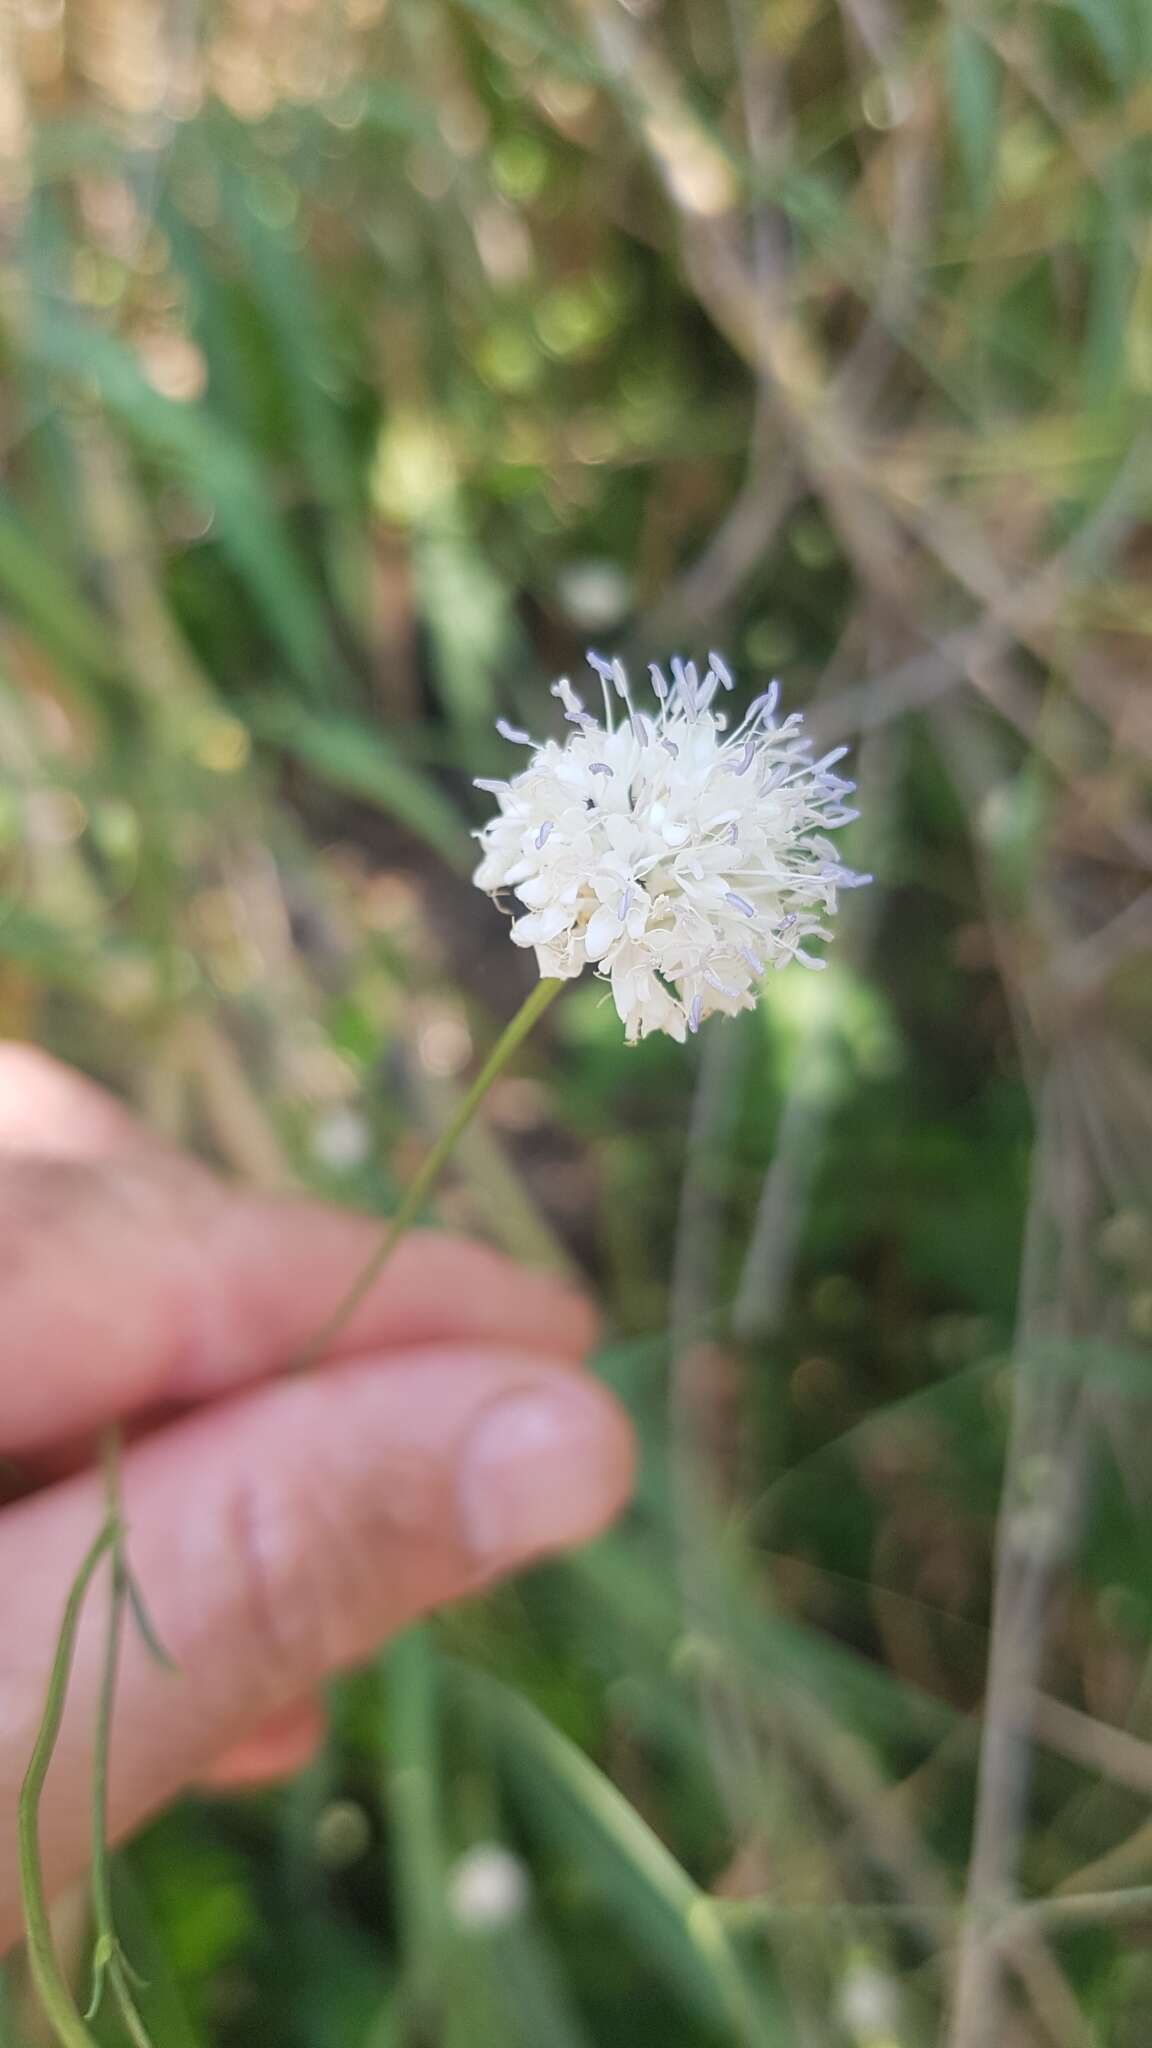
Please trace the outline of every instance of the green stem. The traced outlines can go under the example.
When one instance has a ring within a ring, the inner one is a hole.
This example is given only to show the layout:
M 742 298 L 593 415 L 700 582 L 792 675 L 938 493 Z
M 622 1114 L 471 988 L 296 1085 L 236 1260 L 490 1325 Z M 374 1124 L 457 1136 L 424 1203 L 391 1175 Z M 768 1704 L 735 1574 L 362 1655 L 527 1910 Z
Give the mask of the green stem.
M 41 1722 L 20 1795 L 18 1811 L 18 1849 L 20 1880 L 30 1969 L 40 2000 L 63 2048 L 95 2048 L 94 2038 L 79 2015 L 56 1951 L 45 1890 L 39 1835 L 39 1814 L 43 1792 L 61 1726 L 83 1604 L 98 1565 L 117 1540 L 116 1527 L 106 1520 L 78 1569 L 69 1592 L 61 1624 Z
M 539 981 L 504 1031 L 438 1139 L 434 1143 L 386 1226 L 379 1245 L 335 1309 L 310 1341 L 295 1366 L 298 1371 L 307 1371 L 317 1364 L 338 1332 L 364 1300 L 403 1235 L 418 1214 L 438 1180 L 460 1136 L 470 1124 L 492 1084 L 564 985 L 560 979 L 544 978 Z
M 99 2008 L 105 1973 L 112 1987 L 126 2029 L 136 2048 L 153 2048 L 133 1995 L 131 1973 L 116 1930 L 112 1897 L 109 1831 L 109 1776 L 111 1737 L 125 1616 L 130 1594 L 130 1572 L 126 1554 L 121 1482 L 121 1432 L 114 1424 L 102 1435 L 101 1450 L 105 1497 L 105 1526 L 113 1532 L 111 1564 L 112 1574 L 98 1704 L 91 1791 L 91 1867 L 90 1886 L 95 1934 L 92 1997 L 86 2018 L 92 2020 Z
M 119 1664 L 126 1585 L 121 1507 L 119 1430 L 114 1426 L 105 1431 L 101 1446 L 105 1496 L 105 1525 L 112 1533 L 111 1581 L 96 1726 L 91 1792 L 91 1894 L 96 1935 L 95 1984 L 90 2019 L 97 2008 L 102 1974 L 116 1949 L 112 1914 L 108 1844 L 108 1784 L 111 1726 Z
M 63 2048 L 89 2048 L 94 2040 L 85 2023 L 95 2017 L 106 1972 L 112 1984 L 128 2034 L 137 2048 L 153 2048 L 132 1995 L 130 1973 L 115 1930 L 110 1881 L 108 1794 L 110 1743 L 124 1619 L 130 1584 L 125 1548 L 120 1476 L 121 1437 L 118 1425 L 110 1425 L 101 1440 L 105 1509 L 101 1529 L 72 1583 L 60 1629 L 41 1726 L 21 1794 L 19 1810 L 20 1875 L 30 1963 L 36 1988 Z M 96 1724 L 91 1797 L 91 1891 L 95 1932 L 93 1996 L 88 2012 L 81 2018 L 56 1954 L 44 1886 L 39 1841 L 40 1807 L 63 1716 L 81 1614 L 96 1568 L 105 1555 L 110 1555 L 111 1581 Z

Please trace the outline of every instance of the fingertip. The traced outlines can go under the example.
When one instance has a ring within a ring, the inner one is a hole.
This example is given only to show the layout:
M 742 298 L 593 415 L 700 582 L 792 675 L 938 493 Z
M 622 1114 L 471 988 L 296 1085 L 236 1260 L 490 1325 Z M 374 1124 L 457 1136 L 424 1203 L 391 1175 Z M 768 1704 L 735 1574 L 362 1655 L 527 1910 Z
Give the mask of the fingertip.
M 614 1520 L 630 1495 L 636 1469 L 632 1428 L 616 1400 L 592 1378 L 554 1372 L 499 1396 L 480 1413 L 464 1446 L 457 1485 L 461 1525 L 472 1551 L 483 1567 L 499 1572 L 592 1539 Z

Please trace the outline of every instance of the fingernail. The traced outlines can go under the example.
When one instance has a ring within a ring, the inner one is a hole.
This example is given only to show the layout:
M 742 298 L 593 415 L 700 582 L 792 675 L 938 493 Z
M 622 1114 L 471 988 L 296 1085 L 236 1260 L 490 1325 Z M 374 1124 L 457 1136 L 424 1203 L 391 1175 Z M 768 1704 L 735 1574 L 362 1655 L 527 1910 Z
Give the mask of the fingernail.
M 620 1499 L 618 1428 L 599 1394 L 575 1382 L 553 1389 L 503 1397 L 483 1413 L 466 1444 L 459 1482 L 460 1511 L 466 1539 L 482 1564 L 509 1563 L 592 1536 L 610 1516 Z

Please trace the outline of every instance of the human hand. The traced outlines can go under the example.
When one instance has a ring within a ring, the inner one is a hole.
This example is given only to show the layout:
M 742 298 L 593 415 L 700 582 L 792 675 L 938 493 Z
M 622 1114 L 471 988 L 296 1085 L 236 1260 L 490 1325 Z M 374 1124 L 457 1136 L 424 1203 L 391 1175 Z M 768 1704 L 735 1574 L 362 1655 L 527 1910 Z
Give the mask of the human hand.
M 262 1777 L 306 1761 L 320 1729 L 313 1688 L 418 1615 L 599 1530 L 621 1506 L 631 1482 L 631 1436 L 616 1403 L 579 1365 L 595 1333 L 590 1308 L 565 1288 L 464 1239 L 414 1232 L 311 1375 L 281 1378 L 378 1243 L 379 1223 L 318 1204 L 233 1190 L 194 1162 L 163 1147 L 102 1091 L 28 1047 L 0 1047 L 0 1500 L 0 1587 L 0 1951 L 21 1932 L 15 1849 L 18 1790 L 33 1744 L 67 1587 L 102 1518 L 101 1483 L 87 1461 L 99 1426 L 119 1418 L 129 1439 L 123 1474 L 130 1563 L 177 1673 L 164 1671 L 129 1629 L 113 1730 L 111 1831 L 121 1835 L 191 1782 Z M 101 1624 L 98 1600 L 82 1626 L 65 1719 L 40 1816 L 49 1888 L 65 1885 L 85 1866 Z

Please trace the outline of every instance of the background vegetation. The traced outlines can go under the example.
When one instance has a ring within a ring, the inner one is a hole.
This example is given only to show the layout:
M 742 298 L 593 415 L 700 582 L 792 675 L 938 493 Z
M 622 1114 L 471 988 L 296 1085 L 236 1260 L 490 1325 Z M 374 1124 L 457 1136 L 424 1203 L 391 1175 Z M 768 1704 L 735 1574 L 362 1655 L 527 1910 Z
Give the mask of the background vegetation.
M 164 2048 L 637 2048 L 1135 2045 L 1152 2015 L 1152 1624 L 1149 753 L 1152 14 L 1142 0 L 554 0 L 5 1 L 0 59 L 5 491 L 0 514 L 0 1029 L 47 1042 L 233 1171 L 384 1209 L 525 984 L 526 966 L 468 880 L 475 774 L 499 772 L 496 711 L 540 725 L 545 684 L 592 640 L 638 658 L 721 645 L 750 695 L 775 671 L 823 738 L 853 741 L 864 811 L 848 855 L 880 881 L 848 904 L 829 972 L 775 978 L 756 1017 L 628 1051 L 593 982 L 570 991 L 464 1151 L 439 1213 L 590 1276 L 610 1319 L 601 1366 L 641 1424 L 646 1458 L 638 1508 L 610 1541 L 402 1641 L 338 1691 L 325 1759 L 283 1793 L 184 1807 L 123 1859 L 123 1910 Z M 10 1971 L 3 2040 L 32 2044 L 37 2026 Z

